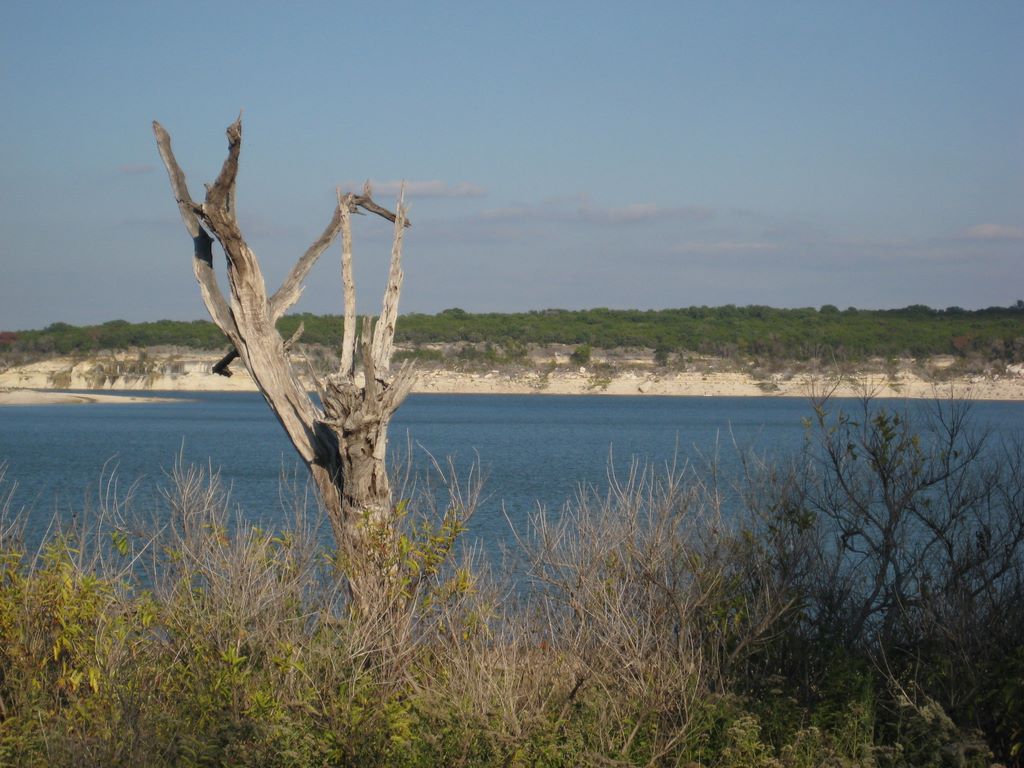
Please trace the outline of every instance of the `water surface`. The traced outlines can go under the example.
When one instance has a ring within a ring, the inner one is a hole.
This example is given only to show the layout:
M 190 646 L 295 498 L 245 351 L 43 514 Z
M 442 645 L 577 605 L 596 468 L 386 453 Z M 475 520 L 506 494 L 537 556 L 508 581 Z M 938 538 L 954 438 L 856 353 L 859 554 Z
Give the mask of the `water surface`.
M 605 487 L 609 467 L 622 474 L 633 460 L 660 467 L 670 463 L 704 463 L 717 454 L 725 469 L 735 468 L 738 449 L 778 456 L 798 451 L 805 432 L 800 420 L 811 412 L 806 400 L 773 398 L 456 395 L 412 395 L 394 416 L 390 435 L 392 458 L 411 453 L 414 473 L 423 476 L 432 456 L 443 463 L 451 457 L 463 478 L 477 462 L 486 478 L 486 500 L 472 523 L 470 534 L 492 543 L 508 537 L 507 516 L 518 523 L 538 504 L 559 508 L 583 484 Z M 44 526 L 55 512 L 71 515 L 94 497 L 105 472 L 115 468 L 122 488 L 136 481 L 139 504 L 150 504 L 180 453 L 185 461 L 212 465 L 232 489 L 232 497 L 253 520 L 281 519 L 280 480 L 283 471 L 305 482 L 305 474 L 282 430 L 260 395 L 253 393 L 154 393 L 173 401 L 159 404 L 18 406 L 0 409 L 0 460 L 8 463 L 8 479 L 17 480 L 16 505 L 30 507 L 32 526 Z M 973 405 L 975 421 L 1008 432 L 1024 430 L 1024 403 L 980 402 Z

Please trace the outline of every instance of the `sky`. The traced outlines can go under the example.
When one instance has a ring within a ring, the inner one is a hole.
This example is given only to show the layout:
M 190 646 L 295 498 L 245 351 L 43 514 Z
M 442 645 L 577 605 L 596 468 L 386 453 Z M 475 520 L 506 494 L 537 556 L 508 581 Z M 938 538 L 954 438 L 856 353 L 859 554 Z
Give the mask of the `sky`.
M 333 215 L 336 188 L 358 190 L 370 178 L 378 201 L 391 207 L 398 180 L 406 180 L 411 227 L 405 240 L 402 312 L 515 311 L 549 308 L 658 308 L 721 304 L 882 308 L 921 304 L 970 308 L 1011 304 L 1024 296 L 1024 7 L 1018 0 L 975 2 L 809 2 L 399 2 L 67 2 L 3 0 L 0 14 L 0 330 L 40 328 L 58 320 L 75 324 L 207 317 L 190 266 L 191 250 L 156 149 L 150 121 L 166 126 L 196 199 L 216 176 L 226 151 L 225 128 L 243 111 L 244 136 L 238 187 L 238 218 L 273 290 Z M 360 313 L 379 312 L 391 232 L 383 219 L 356 219 L 355 260 Z M 322 257 L 296 310 L 341 314 L 340 249 L 336 245 Z

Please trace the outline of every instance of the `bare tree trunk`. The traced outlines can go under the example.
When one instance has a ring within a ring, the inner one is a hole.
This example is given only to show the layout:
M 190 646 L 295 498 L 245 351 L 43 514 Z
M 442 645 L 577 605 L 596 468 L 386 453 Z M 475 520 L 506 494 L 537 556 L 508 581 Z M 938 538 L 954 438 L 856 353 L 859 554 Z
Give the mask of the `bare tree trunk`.
M 240 118 L 227 129 L 228 155 L 215 182 L 208 186 L 204 203 L 193 202 L 183 173 L 172 152 L 170 136 L 159 123 L 153 122 L 154 134 L 184 223 L 195 244 L 194 271 L 209 314 L 234 347 L 215 368 L 226 376 L 232 359 L 240 358 L 315 480 L 357 600 L 369 603 L 370 593 L 380 591 L 393 552 L 392 503 L 385 463 L 389 419 L 407 395 L 414 380 L 412 369 L 404 365 L 394 376 L 389 371 L 402 278 L 401 261 L 402 234 L 408 224 L 401 198 L 395 214 L 374 203 L 368 183 L 361 194 L 338 195 L 338 206 L 322 235 L 300 258 L 280 288 L 270 297 L 257 259 L 244 240 L 235 213 L 235 191 L 242 132 Z M 341 232 L 345 319 L 340 370 L 318 384 L 323 405 L 322 411 L 305 392 L 290 364 L 287 349 L 297 338 L 285 342 L 276 329 L 276 321 L 299 299 L 306 274 Z M 357 383 L 355 367 L 355 289 L 352 277 L 351 214 L 361 208 L 395 222 L 390 271 L 380 319 L 374 331 L 370 318 L 364 318 L 361 345 L 363 380 Z M 222 294 L 213 269 L 212 240 L 220 242 L 227 261 L 229 296 Z

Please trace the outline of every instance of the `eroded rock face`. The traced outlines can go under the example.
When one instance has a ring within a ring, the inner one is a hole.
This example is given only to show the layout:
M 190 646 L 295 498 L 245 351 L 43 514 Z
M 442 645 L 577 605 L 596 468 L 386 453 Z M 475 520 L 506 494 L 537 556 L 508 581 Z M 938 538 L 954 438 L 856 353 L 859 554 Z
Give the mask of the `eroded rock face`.
M 11 368 L 0 375 L 0 386 L 41 389 L 85 389 L 198 391 L 221 390 L 255 391 L 255 385 L 244 369 L 236 371 L 234 376 L 227 378 L 213 374 L 212 368 L 222 355 L 215 352 L 152 356 L 137 351 L 84 357 L 62 356 Z
M 441 369 L 421 370 L 415 392 L 518 394 L 583 394 L 687 396 L 781 396 L 806 397 L 816 384 L 821 385 L 829 377 L 806 374 L 771 375 L 770 379 L 758 379 L 750 372 L 715 371 L 708 368 L 656 376 L 646 369 L 613 369 L 599 377 L 576 369 L 538 370 L 520 366 L 482 374 Z M 229 378 L 212 374 L 212 368 L 222 357 L 222 351 L 200 351 L 175 348 L 124 351 L 82 357 L 62 356 L 10 368 L 0 374 L 0 388 L 166 391 L 257 391 L 244 366 L 236 363 Z M 838 395 L 856 397 L 867 388 L 885 397 L 930 398 L 948 396 L 951 390 L 959 397 L 1000 400 L 1024 400 L 1024 363 L 1007 365 L 998 376 L 962 376 L 935 384 L 906 369 L 890 375 L 861 371 L 842 378 Z M 310 366 L 300 353 L 291 358 L 304 386 L 310 391 L 316 389 L 305 373 Z M 361 373 L 355 375 L 361 385 Z

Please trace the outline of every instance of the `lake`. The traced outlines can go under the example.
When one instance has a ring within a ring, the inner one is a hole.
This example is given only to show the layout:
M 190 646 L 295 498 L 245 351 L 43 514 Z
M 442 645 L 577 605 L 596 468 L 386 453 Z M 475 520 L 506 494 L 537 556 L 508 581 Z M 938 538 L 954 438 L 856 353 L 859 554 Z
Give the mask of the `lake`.
M 392 420 L 390 449 L 392 460 L 411 453 L 414 474 L 423 477 L 433 456 L 443 464 L 451 456 L 462 478 L 478 462 L 486 479 L 485 500 L 470 526 L 470 534 L 491 544 L 508 539 L 508 518 L 519 523 L 539 503 L 558 509 L 583 484 L 605 487 L 609 467 L 624 473 L 633 459 L 660 468 L 673 461 L 703 464 L 717 453 L 726 471 L 737 467 L 738 449 L 776 455 L 798 451 L 805 432 L 800 419 L 811 414 L 808 402 L 794 398 L 688 398 L 583 396 L 431 395 L 411 395 Z M 186 461 L 218 468 L 235 501 L 250 519 L 266 521 L 281 517 L 280 480 L 283 471 L 305 483 L 305 474 L 281 428 L 260 395 L 253 393 L 153 393 L 173 400 L 160 404 L 23 406 L 0 408 L 0 461 L 8 463 L 8 482 L 16 480 L 15 506 L 30 508 L 29 535 L 39 535 L 56 512 L 68 516 L 96 498 L 98 484 L 115 469 L 121 489 L 136 481 L 138 505 L 150 504 L 180 452 Z M 1024 403 L 978 402 L 973 405 L 975 422 L 1007 433 L 1024 431 Z M 900 408 L 903 401 L 878 401 Z

